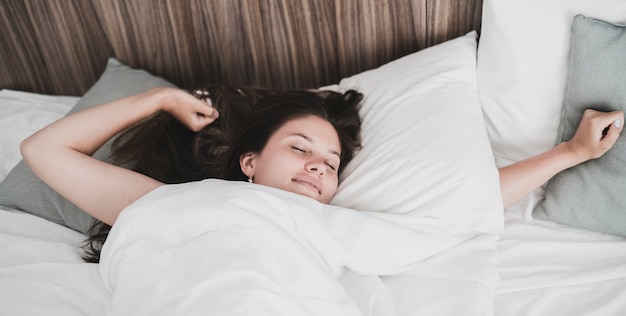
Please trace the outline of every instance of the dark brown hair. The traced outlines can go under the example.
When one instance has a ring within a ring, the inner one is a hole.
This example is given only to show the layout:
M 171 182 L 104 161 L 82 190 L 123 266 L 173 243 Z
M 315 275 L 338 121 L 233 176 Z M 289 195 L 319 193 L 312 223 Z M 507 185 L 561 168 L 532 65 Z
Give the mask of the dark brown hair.
M 168 184 L 194 181 L 210 178 L 219 178 L 229 180 L 247 180 L 239 165 L 239 157 L 248 152 L 260 152 L 265 146 L 272 134 L 288 121 L 310 115 L 318 116 L 328 121 L 337 131 L 341 145 L 340 175 L 361 145 L 360 133 L 361 123 L 358 109 L 363 95 L 353 89 L 343 93 L 329 91 L 293 91 L 285 92 L 243 87 L 212 86 L 203 89 L 209 96 L 213 105 L 220 113 L 220 117 L 214 122 L 197 133 L 190 131 L 174 118 L 165 112 L 158 113 L 126 130 L 117 136 L 112 146 L 112 155 L 113 163 L 136 171 Z M 97 221 L 88 232 L 89 237 L 83 247 L 85 252 L 83 259 L 88 262 L 99 262 L 100 252 L 112 226 Z
M 273 95 L 259 101 L 255 108 L 254 114 L 246 117 L 235 131 L 224 161 L 224 172 L 222 178 L 232 180 L 246 180 L 247 178 L 241 170 L 239 163 L 239 157 L 249 152 L 258 153 L 263 149 L 274 132 L 286 123 L 291 120 L 311 115 L 319 117 L 329 122 L 338 133 L 341 147 L 341 156 L 339 170 L 339 175 L 348 162 L 353 158 L 355 151 L 360 148 L 360 130 L 361 124 L 357 106 L 362 98 L 361 94 L 352 89 L 343 94 L 329 91 L 318 92 L 298 91 Z

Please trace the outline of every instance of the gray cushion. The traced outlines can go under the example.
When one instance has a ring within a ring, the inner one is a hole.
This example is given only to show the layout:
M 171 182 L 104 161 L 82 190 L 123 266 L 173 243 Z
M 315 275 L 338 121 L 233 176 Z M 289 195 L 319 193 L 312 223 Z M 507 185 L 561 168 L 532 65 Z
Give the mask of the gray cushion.
M 93 221 L 92 217 L 61 196 L 35 176 L 22 160 L 10 172 L 0 186 L 0 204 L 22 210 L 71 228 L 84 233 L 88 230 Z M 110 58 L 104 72 L 97 82 L 87 92 L 69 113 L 73 113 L 97 105 L 142 92 L 157 87 L 174 85 L 143 70 L 133 69 L 123 64 L 114 58 Z M 108 162 L 110 154 L 110 141 L 95 153 L 94 157 Z
M 585 108 L 590 108 L 603 111 L 626 110 L 626 27 L 578 15 L 573 19 L 570 63 L 565 104 L 559 129 L 559 142 L 572 139 Z M 605 233 L 626 236 L 626 135 L 621 135 L 614 147 L 603 156 L 564 171 L 549 181 L 546 187 L 545 198 L 533 211 L 534 218 L 552 221 L 572 226 Z

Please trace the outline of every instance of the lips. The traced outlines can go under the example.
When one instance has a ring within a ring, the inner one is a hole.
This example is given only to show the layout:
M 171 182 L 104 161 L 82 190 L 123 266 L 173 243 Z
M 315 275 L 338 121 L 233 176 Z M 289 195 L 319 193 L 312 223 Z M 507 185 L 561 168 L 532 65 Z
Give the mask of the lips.
M 316 193 L 321 195 L 321 188 L 320 190 L 321 185 L 318 180 L 308 177 L 296 177 L 291 180 L 302 185 L 310 188 L 311 190 L 316 192 Z

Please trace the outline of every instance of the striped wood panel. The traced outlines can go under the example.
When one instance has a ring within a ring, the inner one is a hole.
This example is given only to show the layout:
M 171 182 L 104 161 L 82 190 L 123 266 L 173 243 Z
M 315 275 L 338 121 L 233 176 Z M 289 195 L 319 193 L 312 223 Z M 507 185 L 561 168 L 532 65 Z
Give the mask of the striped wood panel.
M 482 0 L 133 0 L 0 0 L 0 87 L 48 94 L 82 95 L 98 78 L 105 66 L 107 57 L 115 57 L 132 66 L 145 69 L 182 87 L 189 88 L 208 83 L 220 83 L 269 87 L 281 89 L 310 88 L 335 83 L 341 78 L 379 66 L 391 60 L 480 28 Z

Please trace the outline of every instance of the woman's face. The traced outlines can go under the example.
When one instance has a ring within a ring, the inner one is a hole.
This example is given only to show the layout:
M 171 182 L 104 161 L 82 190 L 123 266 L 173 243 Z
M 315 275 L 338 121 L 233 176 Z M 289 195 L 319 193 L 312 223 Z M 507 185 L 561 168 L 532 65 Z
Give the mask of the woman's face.
M 259 153 L 248 153 L 241 156 L 240 161 L 242 171 L 256 183 L 273 187 L 304 195 L 312 198 L 323 203 L 328 203 L 336 192 L 338 184 L 338 173 L 341 150 L 338 134 L 332 125 L 327 121 L 319 117 L 311 115 L 289 121 L 277 130 L 270 138 L 264 149 Z

